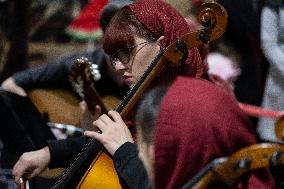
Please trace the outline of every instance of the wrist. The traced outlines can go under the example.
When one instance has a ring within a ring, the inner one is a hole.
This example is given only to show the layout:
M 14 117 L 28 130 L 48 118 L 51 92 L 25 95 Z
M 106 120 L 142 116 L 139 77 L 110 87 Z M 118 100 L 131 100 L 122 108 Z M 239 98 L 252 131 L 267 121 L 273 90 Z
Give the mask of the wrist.
M 46 163 L 49 164 L 50 162 L 51 156 L 50 155 L 50 151 L 48 146 L 47 146 L 42 149 L 41 150 L 43 153 L 42 152 L 44 159 L 46 159 Z

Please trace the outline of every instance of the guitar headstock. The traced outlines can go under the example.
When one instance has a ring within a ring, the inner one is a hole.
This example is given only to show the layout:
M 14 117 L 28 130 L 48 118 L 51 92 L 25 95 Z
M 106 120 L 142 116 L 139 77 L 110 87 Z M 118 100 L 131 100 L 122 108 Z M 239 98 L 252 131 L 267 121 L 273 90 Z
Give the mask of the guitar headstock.
M 83 57 L 78 59 L 73 63 L 72 70 L 69 76 L 69 80 L 71 83 L 75 91 L 83 100 L 85 96 L 85 95 L 84 91 L 89 87 L 93 85 L 94 82 L 99 80 L 101 77 L 101 75 L 98 69 L 98 65 L 94 64 L 91 63 L 87 58 Z
M 83 57 L 76 60 L 72 68 L 72 70 L 69 76 L 69 80 L 71 83 L 74 89 L 81 98 L 86 101 L 89 111 L 93 112 L 93 114 L 95 110 L 95 106 L 98 105 L 101 107 L 101 112 L 103 113 L 107 113 L 107 109 L 103 103 L 100 97 L 100 96 L 96 90 L 94 85 L 95 81 L 98 81 L 101 77 L 101 75 L 98 69 L 98 65 L 94 64 L 91 63 L 88 59 Z

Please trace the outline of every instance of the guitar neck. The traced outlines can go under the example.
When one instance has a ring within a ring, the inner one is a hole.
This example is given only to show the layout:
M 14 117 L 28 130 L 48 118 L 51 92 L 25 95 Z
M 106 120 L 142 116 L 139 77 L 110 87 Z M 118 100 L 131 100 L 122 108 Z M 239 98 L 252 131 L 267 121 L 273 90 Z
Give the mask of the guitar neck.
M 86 90 L 85 88 L 85 92 L 84 99 L 86 102 L 89 110 L 94 113 L 95 111 L 95 106 L 98 105 L 101 107 L 101 114 L 107 114 L 108 112 L 108 111 L 101 98 L 97 91 L 93 85 L 90 85 Z

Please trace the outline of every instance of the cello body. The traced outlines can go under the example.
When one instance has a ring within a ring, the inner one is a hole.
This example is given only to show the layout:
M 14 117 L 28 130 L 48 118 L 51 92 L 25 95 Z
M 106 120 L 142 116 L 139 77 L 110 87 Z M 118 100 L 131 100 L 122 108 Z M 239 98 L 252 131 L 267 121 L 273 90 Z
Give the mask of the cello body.
M 94 188 L 113 189 L 122 189 L 122 186 L 120 185 L 118 176 L 116 173 L 114 166 L 113 161 L 109 155 L 109 154 L 103 152 L 97 156 L 92 163 L 90 167 L 85 173 L 85 174 L 78 185 L 76 189 L 87 189 Z

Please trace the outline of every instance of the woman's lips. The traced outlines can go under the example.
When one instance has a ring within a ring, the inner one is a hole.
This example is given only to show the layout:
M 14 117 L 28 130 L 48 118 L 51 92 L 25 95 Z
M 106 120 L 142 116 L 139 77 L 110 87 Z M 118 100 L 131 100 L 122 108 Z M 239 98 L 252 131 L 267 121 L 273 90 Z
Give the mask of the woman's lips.
M 133 79 L 133 77 L 129 75 L 123 75 L 123 81 L 127 84 L 131 84 Z

